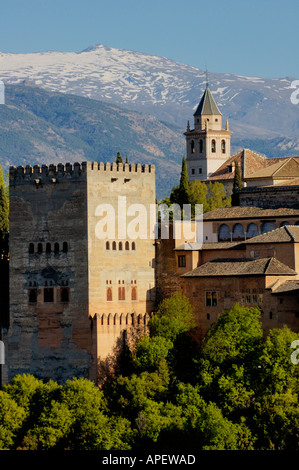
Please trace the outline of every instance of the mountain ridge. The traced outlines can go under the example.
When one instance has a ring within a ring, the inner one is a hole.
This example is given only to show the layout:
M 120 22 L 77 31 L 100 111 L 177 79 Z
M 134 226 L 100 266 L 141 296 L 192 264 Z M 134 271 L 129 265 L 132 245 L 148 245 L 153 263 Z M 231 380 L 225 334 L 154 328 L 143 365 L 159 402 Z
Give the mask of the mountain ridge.
M 206 73 L 192 66 L 178 63 L 168 58 L 96 44 L 79 52 L 67 52 L 53 51 L 22 54 L 0 53 L 0 79 L 5 82 L 6 100 L 10 114 L 16 113 L 14 122 L 11 115 L 5 123 L 4 107 L 0 106 L 0 162 L 5 165 L 39 160 L 43 157 L 54 163 L 59 159 L 66 160 L 97 158 L 105 160 L 113 160 L 117 151 L 141 163 L 154 163 L 158 165 L 157 180 L 158 194 L 164 196 L 178 182 L 181 160 L 185 150 L 184 132 L 188 121 L 192 122 L 192 118 L 206 85 Z M 299 155 L 299 105 L 292 104 L 290 98 L 292 91 L 290 77 L 268 79 L 238 75 L 208 73 L 209 86 L 224 120 L 228 119 L 232 137 L 232 155 L 245 147 L 268 157 Z M 51 103 L 51 112 L 41 116 L 39 98 L 43 104 L 42 90 L 47 94 L 56 93 L 57 107 L 70 108 L 63 116 L 63 126 L 58 128 L 53 99 Z M 27 99 L 26 89 L 31 89 L 34 106 Z M 78 119 L 77 128 L 73 118 L 71 124 L 68 119 L 75 115 Z M 22 89 L 19 95 L 11 87 Z M 95 119 L 88 117 L 88 112 L 94 113 Z M 80 98 L 88 100 L 82 104 Z M 40 135 L 35 131 L 40 128 Z M 94 141 L 90 134 L 96 136 Z M 25 113 L 21 120 L 21 113 Z
M 2 53 L 0 60 L 0 79 L 12 83 L 27 79 L 34 80 L 40 86 L 51 91 L 58 91 L 85 96 L 154 115 L 158 119 L 173 123 L 180 127 L 185 127 L 200 99 L 206 84 L 206 72 L 189 65 L 181 64 L 169 58 L 123 49 L 115 49 L 98 43 L 78 52 L 65 52 L 53 51 L 44 53 L 12 54 Z M 262 135 L 273 137 L 280 135 L 295 137 L 299 127 L 299 109 L 290 102 L 292 77 L 265 79 L 261 77 L 215 73 L 209 72 L 209 86 L 223 115 L 231 121 L 232 125 L 236 125 L 237 137 L 248 137 L 248 126 L 250 135 L 255 136 L 255 130 L 250 127 L 263 129 Z M 288 117 L 284 123 L 274 116 L 275 110 L 280 109 Z

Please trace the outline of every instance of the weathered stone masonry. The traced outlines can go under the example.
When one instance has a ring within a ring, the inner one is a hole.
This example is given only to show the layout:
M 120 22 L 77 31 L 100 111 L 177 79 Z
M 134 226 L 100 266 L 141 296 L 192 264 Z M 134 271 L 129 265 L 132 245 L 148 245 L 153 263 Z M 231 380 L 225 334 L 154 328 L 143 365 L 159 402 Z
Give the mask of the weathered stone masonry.
M 153 166 L 107 164 L 86 162 L 74 164 L 10 168 L 10 325 L 7 338 L 8 381 L 17 373 L 32 373 L 42 378 L 63 381 L 74 376 L 84 376 L 97 381 L 99 363 L 114 351 L 115 345 L 124 332 L 137 325 L 145 325 L 153 305 L 155 288 L 154 267 L 155 248 L 153 239 L 130 241 L 121 239 L 109 240 L 109 250 L 106 240 L 98 239 L 95 234 L 97 204 L 109 202 L 115 209 L 117 223 L 117 201 L 119 195 L 126 196 L 128 204 L 142 203 L 147 207 L 155 202 L 155 172 Z M 112 249 L 112 243 L 117 243 L 118 250 Z

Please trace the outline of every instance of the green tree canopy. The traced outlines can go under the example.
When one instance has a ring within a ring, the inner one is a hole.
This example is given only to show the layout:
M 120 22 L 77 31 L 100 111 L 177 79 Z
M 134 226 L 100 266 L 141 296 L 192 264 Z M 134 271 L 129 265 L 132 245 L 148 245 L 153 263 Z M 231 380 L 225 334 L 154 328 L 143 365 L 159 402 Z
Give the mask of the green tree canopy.
M 152 335 L 155 336 L 161 336 L 173 342 L 177 337 L 179 335 L 188 331 L 195 326 L 195 321 L 192 307 L 188 298 L 179 291 L 170 297 L 165 299 L 160 303 L 158 308 L 148 324 Z

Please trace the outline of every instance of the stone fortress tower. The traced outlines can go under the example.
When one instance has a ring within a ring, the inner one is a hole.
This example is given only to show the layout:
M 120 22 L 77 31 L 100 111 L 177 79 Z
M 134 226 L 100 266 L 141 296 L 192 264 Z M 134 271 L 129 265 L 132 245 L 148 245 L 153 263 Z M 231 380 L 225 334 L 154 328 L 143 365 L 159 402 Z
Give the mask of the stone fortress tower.
M 126 208 L 132 207 L 127 217 L 128 224 L 141 203 L 150 215 L 149 205 L 155 204 L 155 166 L 84 162 L 73 164 L 10 168 L 10 325 L 6 341 L 7 345 L 8 381 L 17 373 L 32 373 L 40 378 L 64 381 L 75 376 L 84 376 L 94 381 L 98 381 L 99 367 L 123 340 L 126 332 L 137 326 L 144 329 L 155 299 L 155 277 L 154 273 L 155 241 L 152 237 L 140 238 L 129 237 L 119 221 L 124 219 Z M 114 217 L 115 234 L 108 230 L 109 220 L 104 221 L 110 207 Z M 99 223 L 109 231 L 109 238 L 99 237 Z
M 228 122 L 226 122 L 226 127 L 222 130 L 222 116 L 210 91 L 207 84 L 205 91 L 197 108 L 194 114 L 194 129 L 190 129 L 189 121 L 185 132 L 186 140 L 186 160 L 189 180 L 205 180 L 219 168 L 230 156 L 230 144 L 231 132 L 229 131 Z

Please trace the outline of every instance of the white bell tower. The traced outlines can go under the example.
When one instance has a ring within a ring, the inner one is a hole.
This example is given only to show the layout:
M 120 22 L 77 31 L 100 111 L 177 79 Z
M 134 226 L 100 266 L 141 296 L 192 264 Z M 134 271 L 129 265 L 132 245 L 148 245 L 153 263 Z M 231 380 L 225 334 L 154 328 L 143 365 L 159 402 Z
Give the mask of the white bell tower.
M 217 170 L 230 156 L 230 139 L 232 134 L 229 130 L 227 121 L 225 129 L 222 129 L 222 116 L 210 91 L 207 85 L 201 100 L 194 114 L 194 129 L 191 130 L 188 122 L 185 134 L 186 138 L 186 158 L 189 181 L 196 179 L 205 180 Z

